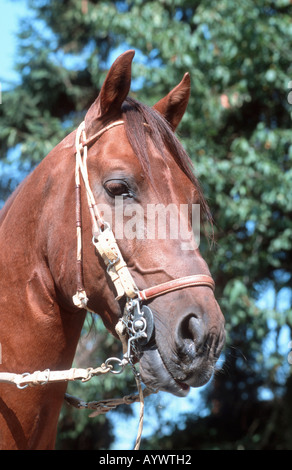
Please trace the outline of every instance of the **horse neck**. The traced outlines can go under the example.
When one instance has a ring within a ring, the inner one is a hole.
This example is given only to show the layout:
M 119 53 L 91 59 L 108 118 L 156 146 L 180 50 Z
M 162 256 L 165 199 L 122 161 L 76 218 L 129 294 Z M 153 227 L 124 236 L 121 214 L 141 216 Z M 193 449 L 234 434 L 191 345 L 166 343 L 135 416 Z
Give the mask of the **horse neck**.
M 60 228 L 59 215 L 60 207 L 65 204 L 69 191 L 73 190 L 73 202 L 74 200 L 74 179 L 73 136 L 69 136 L 53 150 L 26 179 L 8 201 L 7 206 L 3 208 L 0 218 L 0 244 L 3 248 L 0 253 L 0 269 L 6 276 L 1 276 L 0 285 L 2 295 L 1 310 L 1 322 L 7 329 L 13 315 L 15 320 L 14 335 L 20 334 L 24 341 L 33 340 L 31 345 L 25 346 L 21 360 L 28 368 L 67 367 L 72 361 L 82 325 L 84 320 L 82 313 L 75 314 L 67 310 L 62 303 L 62 297 L 56 289 L 56 284 L 48 256 L 50 233 L 55 230 L 55 225 Z M 38 345 L 42 350 L 43 364 L 32 359 L 35 355 L 33 334 L 37 331 L 38 335 Z M 65 164 L 71 160 L 72 178 L 68 177 L 69 171 Z M 66 241 L 65 237 L 56 248 L 57 251 Z M 30 365 L 24 355 L 24 350 L 30 358 Z M 59 201 L 59 207 L 55 207 L 56 201 Z M 44 363 L 50 357 L 50 363 Z
M 0 212 L 0 237 L 4 246 L 8 248 L 1 253 L 2 258 L 7 259 L 8 265 L 11 265 L 11 257 L 14 258 L 16 253 L 22 253 L 22 273 L 32 270 L 36 260 L 41 262 L 45 257 L 48 232 L 51 230 L 51 226 L 54 224 L 53 213 L 50 209 L 51 204 L 50 202 L 54 197 L 58 199 L 62 198 L 61 192 L 65 193 L 68 178 L 61 179 L 66 170 L 61 170 L 65 163 L 64 160 L 69 157 L 69 153 L 64 150 L 70 146 L 65 141 L 70 141 L 69 136 L 50 152 L 38 166 L 18 187 L 10 197 Z M 55 176 L 59 172 L 59 181 Z M 74 173 L 74 168 L 72 165 L 72 176 Z

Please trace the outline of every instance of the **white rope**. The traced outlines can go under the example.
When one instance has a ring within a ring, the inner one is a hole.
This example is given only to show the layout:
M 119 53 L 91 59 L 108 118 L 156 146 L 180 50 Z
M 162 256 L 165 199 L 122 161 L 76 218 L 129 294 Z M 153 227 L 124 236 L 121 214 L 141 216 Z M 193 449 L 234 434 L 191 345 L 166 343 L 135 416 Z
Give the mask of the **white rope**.
M 83 369 L 81 368 L 72 368 L 68 370 L 60 371 L 51 371 L 47 369 L 43 371 L 36 371 L 32 373 L 15 374 L 13 373 L 0 373 L 0 383 L 15 384 L 19 389 L 23 389 L 29 386 L 43 386 L 50 383 L 76 381 L 80 380 L 84 382 L 88 381 L 94 376 L 105 374 L 112 371 L 112 366 L 103 364 L 100 367 Z M 140 378 L 136 372 L 135 378 L 138 391 L 138 395 L 129 395 L 119 399 L 113 399 L 101 400 L 97 402 L 84 402 L 73 396 L 65 393 L 65 400 L 71 405 L 79 409 L 91 409 L 96 410 L 90 414 L 91 418 L 108 412 L 114 409 L 119 405 L 124 404 L 131 404 L 137 401 L 140 401 L 139 425 L 134 450 L 139 450 L 140 446 L 143 429 L 144 413 L 144 397 L 158 392 L 147 388 L 143 391 Z
M 140 381 L 139 377 L 135 376 L 135 378 L 139 394 L 140 407 L 139 420 L 138 432 L 134 448 L 134 450 L 139 450 L 140 446 L 143 429 L 144 413 L 144 396 L 141 384 L 141 379 Z
M 112 366 L 103 364 L 100 367 L 83 369 L 81 368 L 72 368 L 68 370 L 58 371 L 52 371 L 49 369 L 42 371 L 36 371 L 32 373 L 25 373 L 21 374 L 9 373 L 4 372 L 0 374 L 0 383 L 15 384 L 20 390 L 29 386 L 45 385 L 48 383 L 65 382 L 81 380 L 83 382 L 90 380 L 94 376 L 108 373 L 112 370 Z

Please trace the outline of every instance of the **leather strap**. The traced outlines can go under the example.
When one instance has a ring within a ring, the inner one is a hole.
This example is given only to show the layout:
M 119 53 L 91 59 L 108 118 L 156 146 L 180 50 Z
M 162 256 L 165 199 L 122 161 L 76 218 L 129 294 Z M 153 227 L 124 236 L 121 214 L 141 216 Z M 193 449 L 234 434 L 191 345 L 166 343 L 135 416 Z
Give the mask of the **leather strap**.
M 200 286 L 205 286 L 209 287 L 214 291 L 215 287 L 215 283 L 211 276 L 207 275 L 191 275 L 166 282 L 143 290 L 138 292 L 138 297 L 142 300 L 147 300 L 163 294 L 183 288 L 189 287 Z
M 88 301 L 82 280 L 82 246 L 81 235 L 80 192 L 80 177 L 79 172 L 81 173 L 86 189 L 88 201 L 88 205 L 92 220 L 93 235 L 93 243 L 104 261 L 109 275 L 116 288 L 118 300 L 124 295 L 128 298 L 134 298 L 138 297 L 141 300 L 147 300 L 160 295 L 183 288 L 197 286 L 206 286 L 214 290 L 215 284 L 210 275 L 193 275 L 184 277 L 170 281 L 139 291 L 124 260 L 120 251 L 113 233 L 109 227 L 105 228 L 107 224 L 103 220 L 97 208 L 97 205 L 89 183 L 87 168 L 87 147 L 95 141 L 104 133 L 108 130 L 116 126 L 122 125 L 124 121 L 116 121 L 110 124 L 89 138 L 86 137 L 84 120 L 78 128 L 76 134 L 76 167 L 75 171 L 76 185 L 77 190 L 76 194 L 77 204 L 76 218 L 77 236 L 77 291 L 73 299 L 74 304 L 81 308 L 87 308 Z M 104 230 L 100 231 L 101 225 Z
M 124 294 L 129 298 L 135 298 L 137 295 L 138 289 L 123 258 L 113 233 L 111 229 L 108 226 L 104 231 L 93 237 L 93 243 L 99 253 L 102 257 L 107 268 L 107 271 L 115 286 L 117 293 L 117 300 L 121 298 Z

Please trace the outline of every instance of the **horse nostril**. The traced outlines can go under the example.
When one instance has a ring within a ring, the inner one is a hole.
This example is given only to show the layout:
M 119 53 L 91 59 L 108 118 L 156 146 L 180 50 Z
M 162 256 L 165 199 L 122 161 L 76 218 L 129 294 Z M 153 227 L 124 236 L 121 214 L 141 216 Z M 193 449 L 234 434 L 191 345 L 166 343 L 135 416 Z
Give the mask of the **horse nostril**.
M 180 335 L 182 339 L 188 339 L 195 340 L 200 332 L 200 326 L 201 320 L 194 314 L 189 314 L 188 316 L 183 319 L 180 325 Z
M 180 324 L 178 335 L 178 346 L 181 351 L 189 356 L 195 357 L 201 343 L 204 335 L 201 320 L 194 314 L 190 314 L 184 318 Z

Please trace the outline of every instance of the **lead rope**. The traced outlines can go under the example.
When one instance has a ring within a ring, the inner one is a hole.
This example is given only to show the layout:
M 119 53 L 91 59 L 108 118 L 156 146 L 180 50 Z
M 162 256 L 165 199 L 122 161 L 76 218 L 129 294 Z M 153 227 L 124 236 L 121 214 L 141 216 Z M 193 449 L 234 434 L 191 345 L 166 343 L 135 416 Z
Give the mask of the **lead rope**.
M 123 372 L 124 366 L 121 361 L 115 358 L 111 358 L 99 367 L 83 369 L 74 368 L 64 371 L 51 371 L 48 369 L 44 371 L 36 371 L 33 373 L 13 374 L 15 373 L 0 373 L 0 383 L 14 384 L 19 389 L 24 389 L 30 386 L 44 386 L 51 383 L 77 381 L 80 380 L 84 382 L 88 381 L 95 376 L 106 374 L 110 372 L 115 373 Z M 140 402 L 139 424 L 134 450 L 139 450 L 143 428 L 144 412 L 144 398 L 158 391 L 148 388 L 142 389 L 140 374 L 136 370 L 134 366 L 132 366 L 138 391 L 138 395 L 129 395 L 122 398 L 101 400 L 92 402 L 85 402 L 76 397 L 66 393 L 64 397 L 65 401 L 72 406 L 78 409 L 88 409 L 95 410 L 88 416 L 92 418 L 108 412 L 114 409 L 121 404 L 132 404 L 138 401 Z M 123 369 L 119 372 L 115 372 L 112 365 L 113 359 L 117 360 Z
M 141 380 L 140 377 L 135 376 L 136 384 L 138 389 L 140 405 L 139 423 L 137 436 L 135 446 L 134 445 L 134 450 L 139 450 L 140 446 L 143 429 L 144 413 L 144 396 L 141 384 Z

